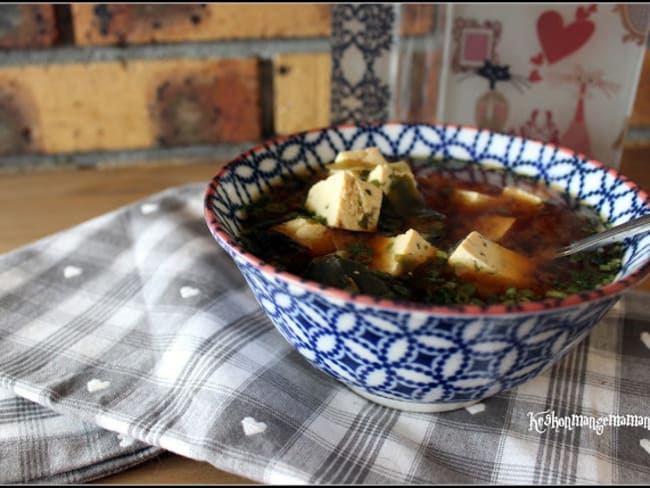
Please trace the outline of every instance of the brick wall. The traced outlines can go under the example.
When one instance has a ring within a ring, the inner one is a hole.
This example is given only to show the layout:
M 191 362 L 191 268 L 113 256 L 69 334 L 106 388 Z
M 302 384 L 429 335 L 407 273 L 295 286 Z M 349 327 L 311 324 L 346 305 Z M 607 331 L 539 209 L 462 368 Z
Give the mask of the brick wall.
M 329 4 L 241 4 L 26 4 L 0 4 L 0 170 L 57 165 L 131 164 L 139 161 L 201 157 L 228 158 L 266 137 L 329 124 L 330 67 L 329 44 L 331 9 Z M 650 144 L 650 56 L 646 53 L 644 69 L 626 144 Z M 402 15 L 402 33 L 416 36 L 432 29 L 432 5 L 415 4 L 406 6 Z

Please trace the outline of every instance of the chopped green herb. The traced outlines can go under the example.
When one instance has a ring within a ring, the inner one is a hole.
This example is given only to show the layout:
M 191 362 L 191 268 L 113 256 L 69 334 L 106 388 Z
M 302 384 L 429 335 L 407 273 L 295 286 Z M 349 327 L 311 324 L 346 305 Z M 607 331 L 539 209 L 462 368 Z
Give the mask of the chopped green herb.
M 361 242 L 358 242 L 353 244 L 346 248 L 346 253 L 349 258 L 356 261 L 366 262 L 370 260 L 374 254 L 374 250 L 372 248 Z
M 551 289 L 551 290 L 546 291 L 545 296 L 548 298 L 563 298 L 567 295 L 566 294 L 558 290 Z
M 359 226 L 364 229 L 368 229 L 372 215 L 371 213 L 364 213 L 362 217 L 359 222 Z

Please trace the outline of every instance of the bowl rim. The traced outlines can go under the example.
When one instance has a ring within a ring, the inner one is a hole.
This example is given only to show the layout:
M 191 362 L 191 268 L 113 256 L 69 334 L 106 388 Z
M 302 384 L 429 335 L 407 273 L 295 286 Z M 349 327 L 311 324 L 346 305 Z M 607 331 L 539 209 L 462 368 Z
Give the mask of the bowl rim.
M 626 277 L 593 289 L 559 298 L 551 298 L 519 304 L 501 304 L 481 305 L 469 304 L 447 305 L 429 305 L 416 302 L 377 298 L 370 295 L 353 293 L 306 279 L 292 273 L 282 271 L 242 248 L 219 223 L 215 212 L 210 203 L 220 183 L 220 178 L 241 160 L 271 146 L 308 134 L 331 130 L 354 128 L 396 126 L 412 126 L 433 127 L 445 130 L 450 128 L 462 131 L 483 132 L 537 144 L 579 159 L 606 172 L 629 188 L 650 207 L 650 197 L 639 185 L 615 169 L 599 161 L 588 158 L 582 154 L 562 146 L 533 139 L 493 131 L 463 124 L 431 123 L 389 121 L 372 123 L 346 123 L 311 129 L 270 138 L 241 153 L 220 167 L 208 184 L 204 194 L 204 219 L 213 237 L 233 257 L 237 257 L 265 274 L 269 274 L 289 285 L 332 299 L 349 303 L 353 305 L 407 312 L 431 313 L 436 315 L 459 316 L 474 318 L 485 316 L 528 314 L 572 308 L 578 305 L 615 296 L 638 283 L 650 272 L 650 258 L 638 269 Z

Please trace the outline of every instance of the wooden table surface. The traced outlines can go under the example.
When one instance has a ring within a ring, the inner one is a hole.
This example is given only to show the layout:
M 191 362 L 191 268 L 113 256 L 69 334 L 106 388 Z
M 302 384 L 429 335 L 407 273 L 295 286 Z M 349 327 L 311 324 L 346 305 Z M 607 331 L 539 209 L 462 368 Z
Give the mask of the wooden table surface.
M 62 169 L 0 174 L 0 254 L 37 239 L 80 223 L 90 218 L 128 204 L 169 187 L 192 182 L 208 182 L 221 163 L 213 161 L 200 161 L 189 163 L 148 164 L 131 167 L 92 169 Z M 208 464 L 192 460 L 170 453 L 165 453 L 152 460 L 117 474 L 99 480 L 95 483 L 118 484 L 253 484 L 250 480 L 219 470 Z M 647 191 L 650 190 L 650 146 L 626 148 L 620 170 Z M 638 286 L 650 292 L 650 279 Z

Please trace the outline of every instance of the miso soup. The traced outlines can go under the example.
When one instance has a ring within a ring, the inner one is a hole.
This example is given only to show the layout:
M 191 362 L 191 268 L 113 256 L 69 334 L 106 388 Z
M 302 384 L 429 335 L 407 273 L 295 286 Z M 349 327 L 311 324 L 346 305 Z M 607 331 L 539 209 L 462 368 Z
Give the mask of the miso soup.
M 457 160 L 417 160 L 387 161 L 375 147 L 364 150 L 342 152 L 324 171 L 287 181 L 265 194 L 247 207 L 240 240 L 246 250 L 280 269 L 329 286 L 376 297 L 434 305 L 516 303 L 563 297 L 612 282 L 620 268 L 623 248 L 618 244 L 560 259 L 550 259 L 548 252 L 604 229 L 604 224 L 595 211 L 558 190 L 512 172 Z

